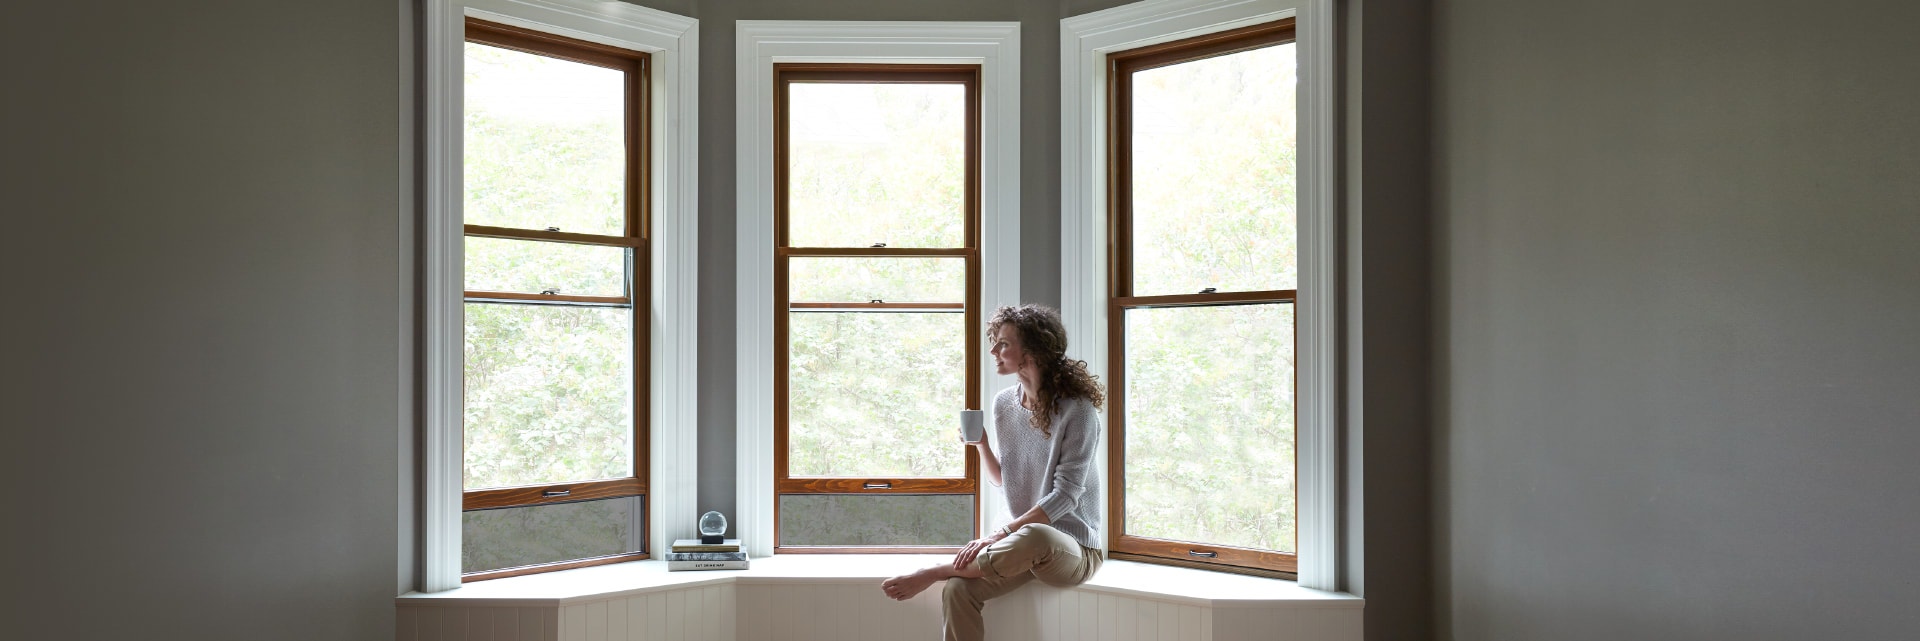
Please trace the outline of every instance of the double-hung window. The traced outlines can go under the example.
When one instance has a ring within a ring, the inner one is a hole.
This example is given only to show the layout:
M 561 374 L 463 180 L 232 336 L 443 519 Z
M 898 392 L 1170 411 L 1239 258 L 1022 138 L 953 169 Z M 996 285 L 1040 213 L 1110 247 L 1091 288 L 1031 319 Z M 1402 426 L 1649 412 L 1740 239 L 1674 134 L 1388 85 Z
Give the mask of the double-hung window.
M 978 457 L 956 438 L 957 411 L 976 407 L 981 394 L 979 65 L 776 64 L 774 102 L 774 388 L 775 544 L 777 552 L 925 552 L 955 549 L 975 536 L 978 509 Z
M 1110 399 L 1111 551 L 1119 556 L 1288 573 L 1296 572 L 1295 304 L 1297 284 L 1296 139 L 1294 19 L 1281 20 L 1107 55 L 1110 154 L 1108 344 Z
M 468 18 L 464 51 L 464 446 L 461 574 L 469 580 L 645 558 L 647 468 L 649 247 L 647 233 L 647 54 Z

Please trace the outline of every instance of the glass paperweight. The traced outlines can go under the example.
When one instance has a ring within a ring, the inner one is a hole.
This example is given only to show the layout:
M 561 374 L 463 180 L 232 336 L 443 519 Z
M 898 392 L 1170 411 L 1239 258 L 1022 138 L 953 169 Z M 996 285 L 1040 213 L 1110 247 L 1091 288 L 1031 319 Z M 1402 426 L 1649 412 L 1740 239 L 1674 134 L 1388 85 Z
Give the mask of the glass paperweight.
M 727 521 L 723 514 L 716 511 L 709 511 L 701 516 L 698 523 L 702 544 L 719 544 L 724 543 L 724 535 L 727 529 Z

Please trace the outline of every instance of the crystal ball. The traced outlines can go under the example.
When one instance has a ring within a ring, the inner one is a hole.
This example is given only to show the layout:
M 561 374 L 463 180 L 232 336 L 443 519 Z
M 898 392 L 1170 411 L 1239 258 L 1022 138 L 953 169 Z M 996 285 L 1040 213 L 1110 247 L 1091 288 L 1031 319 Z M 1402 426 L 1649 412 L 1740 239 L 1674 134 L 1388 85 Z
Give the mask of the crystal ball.
M 727 520 L 722 514 L 716 511 L 709 511 L 700 517 L 698 525 L 700 533 L 704 536 L 720 536 L 724 534 L 727 528 Z

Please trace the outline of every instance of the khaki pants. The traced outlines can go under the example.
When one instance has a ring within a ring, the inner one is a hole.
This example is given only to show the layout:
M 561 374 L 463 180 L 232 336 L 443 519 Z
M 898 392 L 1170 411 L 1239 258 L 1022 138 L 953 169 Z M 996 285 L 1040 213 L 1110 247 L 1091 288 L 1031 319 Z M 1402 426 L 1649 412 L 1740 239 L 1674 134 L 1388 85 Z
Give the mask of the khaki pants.
M 1006 594 L 1036 578 L 1049 585 L 1063 587 L 1079 585 L 1090 579 L 1104 560 L 1099 550 L 1082 546 L 1078 541 L 1050 526 L 1033 524 L 1024 526 L 979 554 L 972 564 L 986 574 L 980 578 L 950 578 L 943 589 L 945 639 L 949 641 L 979 641 L 984 639 L 983 607 L 986 601 Z

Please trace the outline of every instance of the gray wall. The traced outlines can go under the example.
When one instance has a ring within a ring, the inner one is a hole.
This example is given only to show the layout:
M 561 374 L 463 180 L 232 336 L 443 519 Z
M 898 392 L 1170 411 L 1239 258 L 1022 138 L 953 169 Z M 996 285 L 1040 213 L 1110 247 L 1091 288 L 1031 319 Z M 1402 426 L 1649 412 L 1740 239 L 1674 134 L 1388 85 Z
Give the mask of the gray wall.
M 1438 477 L 1439 637 L 1447 639 L 1919 639 L 1920 479 L 1912 461 L 1920 441 L 1920 116 L 1920 51 L 1911 32 L 1920 4 L 1884 2 L 1445 0 L 1437 4 L 1436 241 Z
M 1432 588 L 1429 377 L 1430 369 L 1430 282 L 1428 165 L 1430 100 L 1429 83 L 1430 4 L 1425 0 L 1352 0 L 1344 4 L 1344 118 L 1346 246 L 1349 289 L 1361 293 L 1347 308 L 1349 381 L 1360 392 L 1346 398 L 1345 571 L 1346 589 L 1367 599 L 1365 621 L 1367 639 L 1421 640 L 1431 636 Z
M 7 293 L 0 467 L 12 496 L 5 520 L 5 636 L 24 639 L 258 639 L 368 639 L 391 638 L 399 537 L 401 266 L 400 10 L 392 0 L 299 3 L 18 3 L 0 23 L 0 60 L 6 60 L 1 268 Z

